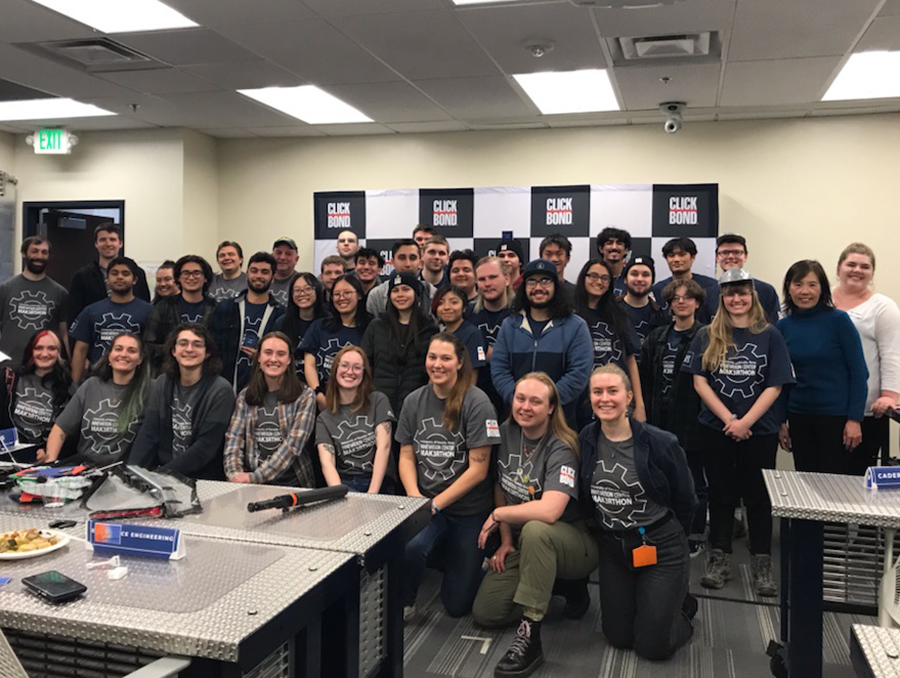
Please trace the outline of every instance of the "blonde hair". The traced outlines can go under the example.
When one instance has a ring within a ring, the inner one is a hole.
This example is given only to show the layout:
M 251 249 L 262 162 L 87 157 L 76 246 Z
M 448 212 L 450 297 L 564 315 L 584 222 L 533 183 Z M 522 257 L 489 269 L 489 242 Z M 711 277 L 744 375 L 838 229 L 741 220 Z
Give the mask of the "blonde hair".
M 709 344 L 702 357 L 702 365 L 704 370 L 712 372 L 721 366 L 730 350 L 734 347 L 733 334 L 734 325 L 724 305 L 725 294 L 720 290 L 717 313 L 708 327 Z M 752 283 L 748 282 L 732 283 L 727 287 L 749 289 L 752 296 L 752 301 L 749 313 L 749 324 L 747 329 L 753 334 L 758 334 L 764 331 L 768 325 L 764 312 Z
M 549 417 L 548 429 L 551 434 L 560 440 L 574 451 L 576 458 L 580 459 L 577 433 L 568 426 L 563 413 L 557 388 L 552 379 L 545 372 L 532 372 L 526 374 L 516 382 L 516 386 L 527 380 L 535 380 L 547 387 L 549 392 L 549 404 L 554 408 Z
M 631 381 L 627 373 L 619 366 L 613 363 L 607 363 L 607 364 L 596 367 L 592 372 L 589 379 L 589 384 L 595 375 L 602 374 L 610 374 L 618 376 L 621 378 L 627 392 L 633 392 L 633 389 Z

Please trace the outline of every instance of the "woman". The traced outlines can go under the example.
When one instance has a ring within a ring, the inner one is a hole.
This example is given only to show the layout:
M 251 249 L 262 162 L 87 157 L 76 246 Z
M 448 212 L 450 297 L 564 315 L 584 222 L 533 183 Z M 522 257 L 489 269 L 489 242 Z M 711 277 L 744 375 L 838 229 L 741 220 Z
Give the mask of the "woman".
M 372 367 L 373 388 L 386 395 L 394 412 L 398 412 L 406 396 L 428 382 L 425 370 L 425 356 L 429 341 L 437 331 L 437 327 L 420 305 L 421 285 L 415 273 L 406 272 L 393 275 L 388 283 L 389 290 L 386 310 L 369 324 L 362 338 L 361 345 Z
M 233 390 L 228 382 L 219 375 L 221 367 L 216 346 L 208 327 L 198 323 L 182 323 L 173 330 L 166 342 L 164 372 L 154 381 L 148 400 L 145 419 L 129 456 L 129 464 L 175 472 L 187 477 L 217 480 L 222 479 L 222 447 L 235 402 Z
M 224 469 L 229 481 L 243 483 L 263 483 L 302 487 L 315 487 L 315 481 L 312 463 L 307 450 L 307 442 L 312 434 L 315 421 L 315 393 L 301 383 L 292 367 L 293 344 L 283 332 L 273 332 L 263 337 L 254 360 L 254 370 L 247 387 L 238 395 L 233 414 L 225 436 Z
M 439 544 L 446 543 L 445 570 L 440 597 L 448 614 L 459 617 L 469 612 L 478 589 L 482 573 L 483 550 L 477 545 L 479 532 L 492 507 L 491 490 L 487 477 L 492 445 L 499 443 L 499 430 L 494 409 L 486 395 L 473 385 L 474 379 L 465 346 L 458 336 L 443 331 L 432 338 L 426 356 L 426 370 L 430 383 L 414 391 L 404 401 L 398 425 L 397 440 L 400 444 L 399 474 L 407 495 L 431 499 L 431 521 L 406 547 L 402 596 L 406 620 L 412 617 L 419 584 L 429 556 Z
M 717 312 L 710 325 L 699 331 L 683 361 L 681 370 L 693 375 L 694 387 L 701 400 L 699 446 L 703 453 L 708 486 L 710 522 L 709 551 L 701 584 L 708 588 L 722 588 L 730 577 L 734 510 L 742 497 L 746 508 L 751 556 L 751 572 L 756 593 L 761 596 L 775 596 L 778 590 L 772 574 L 771 550 L 772 530 L 771 506 L 761 470 L 775 468 L 780 414 L 774 406 L 784 385 L 792 383 L 791 366 L 784 340 L 778 331 L 768 323 L 749 274 L 742 269 L 731 269 L 721 276 Z
M 456 286 L 442 288 L 435 297 L 432 303 L 432 312 L 441 324 L 443 330 L 458 335 L 467 348 L 471 365 L 477 376 L 478 370 L 486 365 L 486 344 L 482 333 L 477 326 L 463 318 L 469 301 L 464 290 Z
M 887 449 L 889 438 L 889 418 L 884 416 L 897 407 L 900 390 L 900 310 L 893 300 L 872 290 L 875 267 L 875 253 L 863 243 L 852 243 L 840 255 L 837 267 L 839 283 L 832 291 L 835 307 L 848 313 L 860 336 L 864 357 L 868 371 L 868 390 L 861 429 L 863 442 L 850 455 L 848 473 L 862 475 L 869 466 L 877 465 L 878 450 Z
M 796 376 L 796 385 L 789 390 L 787 401 L 788 422 L 781 427 L 780 440 L 783 447 L 793 452 L 796 470 L 832 473 L 848 473 L 851 468 L 851 452 L 862 443 L 862 424 L 868 389 L 868 373 L 859 334 L 846 312 L 834 308 L 827 276 L 819 261 L 801 260 L 791 266 L 784 279 L 785 317 L 778 322 L 778 327 L 785 339 Z
M 316 422 L 316 443 L 324 477 L 329 486 L 344 484 L 354 491 L 376 494 L 386 488 L 385 476 L 390 456 L 394 415 L 388 397 L 372 388 L 372 373 L 365 354 L 359 347 L 349 346 L 342 349 L 335 358 L 326 393 L 326 408 L 319 415 Z
M 303 338 L 314 321 L 324 317 L 324 299 L 325 295 L 323 286 L 313 274 L 308 272 L 303 272 L 296 275 L 289 285 L 290 292 L 286 312 L 276 321 L 275 329 L 283 332 L 288 337 L 294 356 L 294 361 L 297 375 L 303 378 L 303 354 L 300 348 Z
M 95 376 L 88 378 L 77 391 L 55 422 L 47 439 L 46 449 L 37 451 L 37 461 L 44 463 L 55 461 L 59 456 L 66 439 L 78 433 L 77 451 L 86 461 L 95 466 L 104 466 L 120 461 L 128 455 L 142 422 L 149 383 L 149 370 L 141 339 L 134 334 L 123 332 L 114 337 L 109 348 L 101 359 Z
M 325 409 L 325 392 L 333 358 L 342 347 L 349 345 L 360 345 L 369 320 L 369 316 L 362 301 L 364 296 L 360 283 L 355 276 L 345 274 L 337 278 L 333 286 L 327 316 L 313 322 L 301 342 L 300 349 L 304 354 L 304 374 L 307 385 L 317 393 L 317 403 L 319 410 Z
M 42 330 L 32 336 L 23 353 L 21 367 L 17 370 L 2 368 L 4 387 L 0 393 L 0 429 L 16 429 L 19 444 L 43 447 L 55 421 L 69 401 L 74 389 L 67 365 L 62 359 L 60 341 L 57 335 L 48 330 Z M 15 458 L 21 461 L 34 461 L 37 448 L 33 447 L 15 453 Z
M 478 546 L 484 548 L 491 533 L 499 528 L 501 545 L 491 557 L 490 568 L 482 582 L 473 606 L 473 615 L 477 624 L 487 627 L 505 626 L 521 619 L 513 645 L 495 669 L 495 676 L 524 676 L 543 662 L 540 630 L 557 578 L 568 583 L 566 617 L 578 619 L 588 610 L 587 576 L 598 566 L 596 542 L 588 533 L 580 519 L 576 478 L 579 461 L 577 436 L 565 422 L 555 385 L 545 373 L 528 373 L 517 382 L 511 409 L 511 418 L 502 424 L 497 470 L 498 481 L 494 488 L 495 508 L 482 527 Z
M 599 526 L 597 535 L 599 555 L 599 587 L 602 629 L 610 643 L 616 648 L 633 648 L 640 656 L 652 660 L 667 659 L 692 636 L 692 619 L 698 604 L 688 592 L 690 563 L 686 532 L 697 504 L 687 460 L 674 435 L 628 417 L 628 409 L 634 395 L 628 376 L 614 363 L 594 369 L 589 384 L 591 406 L 598 420 L 583 429 L 578 439 L 581 451 L 580 494 L 583 507 Z
M 646 421 L 645 409 L 641 389 L 637 362 L 635 356 L 640 349 L 639 341 L 626 313 L 615 299 L 615 294 L 611 283 L 613 275 L 607 263 L 599 259 L 591 259 L 582 267 L 577 280 L 575 292 L 575 310 L 588 324 L 594 348 L 594 367 L 614 363 L 627 373 L 634 388 L 634 418 L 640 421 Z M 591 421 L 587 394 L 582 398 L 579 410 L 579 423 L 582 427 Z

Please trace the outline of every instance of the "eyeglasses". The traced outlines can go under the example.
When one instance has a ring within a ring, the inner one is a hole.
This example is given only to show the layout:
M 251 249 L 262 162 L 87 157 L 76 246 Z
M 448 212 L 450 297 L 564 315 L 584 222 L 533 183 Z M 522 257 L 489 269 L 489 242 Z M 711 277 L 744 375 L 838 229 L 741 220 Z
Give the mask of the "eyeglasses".
M 342 292 L 334 292 L 332 296 L 335 299 L 348 299 L 352 298 L 356 295 L 356 291 L 346 291 Z
M 203 270 L 182 270 L 180 273 L 180 277 L 185 278 L 189 278 L 194 277 L 198 278 L 203 276 Z
M 687 295 L 675 295 L 672 299 L 673 302 L 684 302 L 689 301 L 694 299 L 694 297 Z
M 609 284 L 611 279 L 609 275 L 603 275 L 595 273 L 587 273 L 585 277 L 593 282 L 601 281 L 605 284 Z
M 364 370 L 364 366 L 361 364 L 351 364 L 342 362 L 337 365 L 339 370 L 347 371 L 354 373 L 362 373 Z
M 294 287 L 293 293 L 298 296 L 308 294 L 312 294 L 314 291 L 312 287 L 307 286 L 305 287 Z
M 536 278 L 532 277 L 527 279 L 525 283 L 526 288 L 533 288 L 537 286 L 540 286 L 544 288 L 548 288 L 552 286 L 553 283 L 552 278 L 547 277 L 541 278 Z
M 206 345 L 204 341 L 194 341 L 192 342 L 188 340 L 176 340 L 176 346 L 180 348 L 184 348 L 191 347 L 195 349 L 204 349 Z
M 736 257 L 745 255 L 745 250 L 741 249 L 734 249 L 724 250 L 720 249 L 717 254 L 722 257 L 734 256 Z

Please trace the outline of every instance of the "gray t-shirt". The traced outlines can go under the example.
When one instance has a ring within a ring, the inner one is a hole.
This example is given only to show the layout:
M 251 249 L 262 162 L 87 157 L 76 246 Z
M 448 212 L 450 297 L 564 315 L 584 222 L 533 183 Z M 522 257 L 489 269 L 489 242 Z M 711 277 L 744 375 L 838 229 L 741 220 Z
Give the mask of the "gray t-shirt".
M 192 434 L 192 422 L 195 408 L 200 396 L 199 382 L 185 387 L 179 383 L 175 385 L 171 410 L 173 438 L 173 457 L 177 458 L 186 452 L 190 445 Z M 165 380 L 164 375 L 157 378 Z
M 634 438 L 615 442 L 608 440 L 601 432 L 598 449 L 598 456 L 591 483 L 591 497 L 596 509 L 596 515 L 604 527 L 613 530 L 631 529 L 648 526 L 663 518 L 667 514 L 667 509 L 649 499 L 636 471 L 634 463 Z
M 123 433 L 119 431 L 118 410 L 122 395 L 127 387 L 114 384 L 112 380 L 105 382 L 96 377 L 91 377 L 80 387 L 56 421 L 57 425 L 70 437 L 79 431 L 80 437 L 77 448 L 78 452 L 97 464 L 106 464 L 115 462 L 127 456 L 142 422 L 143 418 L 142 414 L 135 418 Z
M 16 382 L 15 404 L 11 412 L 12 421 L 17 430 L 20 443 L 37 444 L 43 444 L 46 440 L 58 413 L 54 411 L 52 390 L 41 383 L 41 378 L 34 373 L 20 376 Z
M 496 470 L 497 478 L 507 504 L 515 505 L 542 498 L 544 491 L 560 491 L 571 497 L 560 519 L 565 522 L 573 522 L 579 519 L 577 481 L 578 462 L 573 450 L 563 442 L 549 433 L 539 440 L 531 440 L 523 436 L 521 428 L 509 419 L 500 426 L 501 441 L 498 453 Z M 518 532 L 522 526 L 512 525 L 513 531 Z
M 469 467 L 469 449 L 495 445 L 500 442 L 499 428 L 494 407 L 484 392 L 474 386 L 469 388 L 464 398 L 459 425 L 451 432 L 442 427 L 444 401 L 438 398 L 429 383 L 410 394 L 404 401 L 398 424 L 397 443 L 413 445 L 417 464 L 418 487 L 424 496 L 432 499 L 450 486 Z M 493 504 L 490 483 L 487 479 L 446 509 L 449 514 L 469 515 L 489 510 Z
M 274 279 L 269 290 L 269 295 L 283 307 L 287 306 L 289 294 L 289 287 L 294 274 L 283 280 Z
M 390 402 L 386 395 L 375 390 L 370 396 L 368 407 L 364 410 L 353 412 L 350 404 L 341 406 L 336 414 L 327 409 L 318 414 L 316 425 L 316 445 L 324 444 L 333 446 L 335 453 L 335 463 L 339 475 L 372 475 L 376 446 L 376 427 L 382 423 L 395 421 L 395 416 L 391 409 Z
M 61 319 L 61 313 L 68 295 L 67 290 L 47 276 L 39 281 L 30 281 L 20 274 L 11 278 L 0 285 L 0 350 L 10 356 L 11 360 L 5 365 L 13 369 L 20 366 L 23 353 L 31 337 L 39 330 L 50 329 L 57 331 Z
M 215 274 L 209 288 L 208 294 L 218 302 L 236 297 L 242 292 L 247 289 L 247 276 L 245 272 L 241 272 L 236 278 L 229 280 L 225 279 L 221 273 Z

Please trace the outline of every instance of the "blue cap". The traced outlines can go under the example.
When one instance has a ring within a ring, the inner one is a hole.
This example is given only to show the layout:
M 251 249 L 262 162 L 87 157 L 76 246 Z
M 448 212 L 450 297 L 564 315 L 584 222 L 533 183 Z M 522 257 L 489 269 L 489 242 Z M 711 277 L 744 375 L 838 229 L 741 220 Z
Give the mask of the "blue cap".
M 523 281 L 532 275 L 541 274 L 547 275 L 553 279 L 555 283 L 558 283 L 558 274 L 556 266 L 551 262 L 545 259 L 536 259 L 527 263 L 523 270 L 522 276 Z

